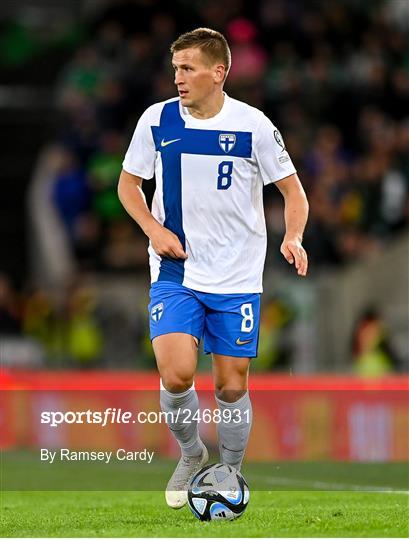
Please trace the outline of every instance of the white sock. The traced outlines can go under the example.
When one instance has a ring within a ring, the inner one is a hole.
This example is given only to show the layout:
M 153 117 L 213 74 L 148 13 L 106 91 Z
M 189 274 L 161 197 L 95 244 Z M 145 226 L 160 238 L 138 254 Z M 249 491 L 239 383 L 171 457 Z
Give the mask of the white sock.
M 200 439 L 198 429 L 198 424 L 197 420 L 192 420 L 199 409 L 199 403 L 197 394 L 193 384 L 188 390 L 181 393 L 172 393 L 165 389 L 161 380 L 160 400 L 161 410 L 168 413 L 167 420 L 168 426 L 179 445 L 183 456 L 190 457 L 195 457 L 201 455 L 203 448 L 203 444 Z M 189 419 L 189 421 L 183 421 Z
M 216 401 L 221 412 L 221 422 L 217 424 L 217 428 L 219 441 L 219 449 L 221 462 L 240 470 L 244 456 L 251 428 L 252 420 L 252 408 L 249 393 L 247 393 L 234 403 L 224 402 L 216 397 Z

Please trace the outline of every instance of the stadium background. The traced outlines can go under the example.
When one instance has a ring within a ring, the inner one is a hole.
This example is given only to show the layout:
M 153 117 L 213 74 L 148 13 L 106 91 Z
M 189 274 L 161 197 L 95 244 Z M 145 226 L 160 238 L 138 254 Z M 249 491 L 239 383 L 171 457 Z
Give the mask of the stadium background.
M 147 301 L 148 287 L 146 240 L 122 209 L 115 193 L 122 160 L 138 117 L 149 104 L 175 95 L 168 50 L 170 42 L 181 32 L 203 24 L 224 32 L 232 46 L 233 64 L 225 91 L 263 110 L 281 130 L 310 201 L 310 217 L 304 241 L 311 262 L 308 279 L 299 279 L 278 252 L 283 232 L 282 199 L 274 185 L 265 189 L 265 208 L 269 242 L 265 273 L 259 358 L 252 364 L 254 388 L 298 390 L 282 415 L 287 430 L 272 443 L 270 454 L 252 452 L 253 459 L 319 459 L 402 460 L 407 457 L 407 412 L 405 402 L 408 362 L 409 85 L 408 6 L 407 0 L 354 0 L 305 2 L 293 0 L 175 2 L 135 1 L 7 1 L 0 8 L 0 67 L 1 172 L 3 187 L 0 211 L 0 224 L 3 238 L 0 285 L 1 382 L 4 389 L 36 390 L 21 409 L 6 399 L 1 405 L 14 420 L 2 433 L 2 448 L 40 447 L 44 440 L 34 438 L 29 426 L 38 406 L 37 396 L 54 389 L 148 388 L 157 383 L 157 375 L 140 373 L 156 369 L 148 337 Z M 359 440 L 340 454 L 334 441 L 336 426 L 349 426 Z M 272 413 L 254 442 L 255 448 L 280 417 Z M 209 358 L 202 355 L 199 364 L 204 389 L 208 383 Z M 158 443 L 166 456 L 176 452 L 169 439 Z M 117 446 L 117 435 L 94 444 Z M 111 406 L 114 399 L 105 394 L 98 406 Z M 287 436 L 295 437 L 293 454 L 284 443 Z M 144 182 L 148 200 L 152 197 L 154 183 Z M 337 411 L 345 411 L 345 423 L 336 424 Z M 271 408 L 275 400 L 264 395 L 264 408 Z M 75 437 L 76 445 L 89 445 L 91 441 Z

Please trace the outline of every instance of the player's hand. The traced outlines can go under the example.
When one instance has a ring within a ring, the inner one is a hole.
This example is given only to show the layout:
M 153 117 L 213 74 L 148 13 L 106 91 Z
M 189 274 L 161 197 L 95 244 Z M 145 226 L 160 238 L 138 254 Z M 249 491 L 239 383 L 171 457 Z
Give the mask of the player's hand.
M 153 249 L 160 257 L 168 257 L 178 259 L 187 259 L 188 257 L 184 250 L 180 241 L 176 234 L 158 223 L 149 235 Z
M 286 235 L 282 243 L 280 250 L 286 260 L 291 264 L 295 264 L 295 268 L 297 269 L 298 275 L 302 276 L 306 276 L 308 268 L 308 259 L 307 254 L 302 245 L 298 237 L 290 237 Z

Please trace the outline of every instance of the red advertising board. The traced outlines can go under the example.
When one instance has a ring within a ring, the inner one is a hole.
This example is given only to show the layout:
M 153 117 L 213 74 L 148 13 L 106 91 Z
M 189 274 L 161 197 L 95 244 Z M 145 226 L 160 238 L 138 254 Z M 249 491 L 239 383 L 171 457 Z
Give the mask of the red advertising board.
M 403 461 L 409 458 L 409 417 L 408 400 L 409 378 L 405 376 L 390 377 L 382 379 L 365 379 L 343 376 L 293 376 L 259 374 L 251 376 L 250 389 L 253 407 L 253 425 L 247 453 L 247 460 L 260 461 L 298 460 Z M 159 413 L 159 379 L 156 373 L 139 372 L 75 371 L 30 371 L 3 370 L 0 379 L 0 449 L 55 447 L 103 450 L 146 446 L 165 456 L 177 456 L 178 450 L 164 422 L 155 421 Z M 196 377 L 202 415 L 200 429 L 202 435 L 211 448 L 218 448 L 213 414 L 216 408 L 211 377 L 207 374 Z M 108 419 L 105 426 L 87 421 L 86 411 L 97 411 Z M 131 423 L 121 423 L 119 416 L 128 411 L 138 421 Z M 47 414 L 57 415 L 58 425 L 51 426 Z

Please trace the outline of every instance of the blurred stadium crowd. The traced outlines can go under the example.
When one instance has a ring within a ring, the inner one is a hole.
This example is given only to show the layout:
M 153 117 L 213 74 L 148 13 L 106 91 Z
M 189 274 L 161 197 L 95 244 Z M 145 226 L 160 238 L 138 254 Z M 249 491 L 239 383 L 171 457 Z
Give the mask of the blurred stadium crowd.
M 312 265 L 332 265 L 355 260 L 376 249 L 409 220 L 409 118 L 403 115 L 409 108 L 409 56 L 408 37 L 398 18 L 392 18 L 394 2 L 326 2 L 302 3 L 264 1 L 244 15 L 241 1 L 207 2 L 198 8 L 194 18 L 197 24 L 214 27 L 225 33 L 231 45 L 233 62 L 226 89 L 230 95 L 263 109 L 284 134 L 287 146 L 310 199 L 311 215 L 305 241 Z M 95 20 L 94 31 L 62 72 L 58 91 L 60 104 L 66 115 L 65 130 L 59 137 L 62 147 L 60 170 L 55 182 L 54 201 L 65 224 L 78 259 L 85 268 L 116 270 L 146 267 L 146 242 L 124 213 L 116 194 L 116 186 L 123 156 L 138 117 L 148 105 L 175 96 L 168 46 L 181 30 L 181 5 L 172 5 L 172 12 L 148 4 L 144 10 L 132 4 L 119 10 L 115 3 Z M 283 229 L 281 199 L 272 188 L 266 195 L 266 213 L 269 230 L 279 242 Z
M 175 96 L 169 46 L 179 33 L 197 26 L 208 26 L 224 32 L 231 46 L 233 63 L 226 87 L 226 93 L 263 110 L 280 129 L 310 200 L 310 217 L 304 244 L 309 254 L 312 272 L 323 272 L 329 267 L 339 267 L 381 251 L 394 235 L 409 225 L 409 76 L 408 3 L 397 0 L 299 2 L 292 0 L 261 0 L 257 2 L 207 0 L 203 2 L 178 1 L 171 4 L 150 1 L 132 2 L 95 2 L 88 16 L 87 30 L 68 63 L 62 67 L 56 90 L 58 104 L 64 120 L 56 137 L 57 172 L 52 189 L 52 202 L 60 217 L 80 270 L 102 272 L 147 272 L 146 239 L 125 213 L 117 198 L 116 187 L 123 157 L 139 116 L 148 105 Z M 5 277 L 0 284 L 0 323 L 2 332 L 24 332 L 41 340 L 41 313 L 58 313 L 60 308 L 42 292 L 29 292 L 21 300 Z M 88 332 L 89 358 L 98 359 L 103 333 L 90 298 L 77 292 L 66 299 L 60 321 L 75 320 L 78 333 Z M 281 197 L 273 185 L 265 189 L 265 209 L 269 240 L 268 264 L 272 263 L 284 271 L 288 271 L 278 251 L 284 229 Z M 77 358 L 87 353 L 75 351 L 75 340 L 71 336 L 65 357 Z M 275 311 L 284 314 L 281 320 L 291 319 L 289 307 L 278 304 Z M 145 182 L 148 201 L 153 193 L 153 182 Z

